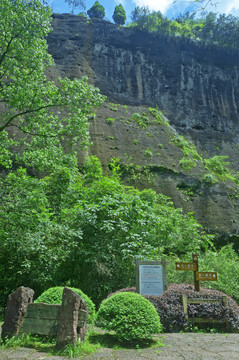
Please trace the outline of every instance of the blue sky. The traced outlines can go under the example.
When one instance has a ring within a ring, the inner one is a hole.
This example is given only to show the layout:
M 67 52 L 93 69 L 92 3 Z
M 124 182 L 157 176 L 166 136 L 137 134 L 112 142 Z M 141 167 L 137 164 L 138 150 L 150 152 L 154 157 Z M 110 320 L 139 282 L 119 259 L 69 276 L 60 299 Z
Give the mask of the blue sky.
M 148 6 L 152 10 L 161 11 L 165 15 L 170 18 L 175 17 L 180 13 L 182 13 L 190 9 L 194 8 L 200 11 L 203 5 L 196 3 L 192 0 L 98 0 L 100 4 L 104 6 L 106 13 L 106 19 L 112 21 L 112 17 L 115 6 L 121 3 L 124 7 L 126 11 L 127 17 L 127 21 L 131 22 L 131 13 L 136 6 Z M 208 5 L 206 9 L 209 11 L 224 13 L 228 14 L 230 13 L 235 16 L 239 16 L 239 0 L 211 0 L 215 5 L 214 6 Z M 54 13 L 59 13 L 70 12 L 70 9 L 64 0 L 48 0 L 48 2 L 52 8 Z M 85 0 L 87 10 L 94 4 L 96 0 Z M 76 14 L 81 11 L 78 9 L 76 9 Z M 204 0 L 205 4 L 208 0 Z

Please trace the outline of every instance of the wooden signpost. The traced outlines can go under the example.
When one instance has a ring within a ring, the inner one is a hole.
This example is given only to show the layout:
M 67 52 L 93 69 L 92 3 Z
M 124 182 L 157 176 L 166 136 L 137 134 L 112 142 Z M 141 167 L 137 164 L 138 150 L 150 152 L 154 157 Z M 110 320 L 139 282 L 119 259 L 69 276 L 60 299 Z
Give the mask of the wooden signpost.
M 199 281 L 217 281 L 217 273 L 215 272 L 197 272 L 196 275 L 196 279 Z
M 217 273 L 215 272 L 199 272 L 198 265 L 198 258 L 197 254 L 194 254 L 192 255 L 193 261 L 192 263 L 182 262 L 177 262 L 176 265 L 176 270 L 187 271 L 193 271 L 194 273 L 194 279 L 195 291 L 199 291 L 200 289 L 199 281 L 217 281 Z

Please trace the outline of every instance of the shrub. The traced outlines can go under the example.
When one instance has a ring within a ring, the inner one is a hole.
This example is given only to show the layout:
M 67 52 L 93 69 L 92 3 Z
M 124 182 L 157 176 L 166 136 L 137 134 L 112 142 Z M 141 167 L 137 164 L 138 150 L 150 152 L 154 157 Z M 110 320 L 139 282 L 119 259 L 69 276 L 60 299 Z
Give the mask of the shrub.
M 186 170 L 190 170 L 191 168 L 196 167 L 196 162 L 192 159 L 188 157 L 184 157 L 180 160 L 179 164 L 182 168 Z
M 53 304 L 60 304 L 62 303 L 62 299 L 63 291 L 64 287 L 52 287 L 47 290 L 40 295 L 35 301 L 35 303 L 40 303 L 40 302 L 44 303 Z M 94 323 L 95 317 L 96 316 L 95 311 L 95 306 L 91 299 L 84 293 L 79 289 L 75 288 L 69 288 L 79 294 L 86 303 L 87 306 L 89 310 L 88 323 Z
M 110 124 L 114 123 L 116 119 L 111 117 L 110 117 L 106 119 L 106 121 L 109 125 Z
M 196 298 L 221 299 L 225 294 L 217 290 L 201 288 L 199 292 L 195 292 L 193 285 L 183 284 L 171 284 L 166 292 L 164 292 L 162 296 L 145 296 L 155 307 L 157 311 L 165 332 L 172 332 L 184 330 L 188 330 L 190 326 L 185 317 L 181 300 L 182 295 L 184 294 L 189 298 Z M 227 296 L 229 305 L 229 309 L 226 309 L 225 306 L 219 303 L 213 304 L 209 304 L 205 303 L 200 305 L 188 304 L 188 313 L 190 317 L 199 317 L 209 319 L 225 319 L 230 326 L 230 330 L 237 333 L 239 329 L 239 308 L 235 301 L 229 296 Z M 225 331 L 225 323 L 223 326 L 222 330 Z M 213 323 L 213 327 L 216 328 L 216 323 Z
M 144 156 L 148 158 L 152 158 L 153 156 L 153 155 L 152 151 L 148 148 L 144 151 Z
M 126 292 L 121 293 L 118 293 L 103 301 L 99 309 L 97 316 L 97 322 L 99 325 L 107 330 L 114 330 L 116 336 L 119 341 L 129 341 L 127 342 L 139 341 L 151 338 L 153 334 L 161 332 L 161 325 L 159 317 L 155 308 L 151 303 L 142 296 L 138 294 Z
M 152 303 L 156 309 L 160 318 L 160 321 L 163 327 L 163 332 L 178 332 L 184 330 L 190 330 L 190 325 L 185 316 L 181 299 L 184 293 L 189 298 L 204 298 L 217 300 L 222 298 L 225 294 L 221 291 L 203 288 L 201 287 L 199 292 L 195 292 L 193 285 L 187 284 L 170 284 L 167 291 L 166 291 L 160 296 L 151 296 L 145 295 L 144 297 Z M 227 296 L 228 299 L 229 309 L 226 309 L 221 303 L 211 304 L 199 304 L 201 305 L 188 304 L 188 310 L 189 316 L 206 318 L 207 319 L 225 319 L 228 323 L 227 331 L 235 332 L 239 332 L 239 307 L 235 301 L 229 296 Z M 136 287 L 132 287 L 130 288 L 124 288 L 109 294 L 109 298 L 121 293 L 129 292 L 136 293 Z M 220 330 L 225 331 L 225 324 L 216 326 L 218 324 L 212 323 L 213 328 L 217 327 Z M 211 327 L 206 323 L 207 328 Z
M 137 113 L 133 113 L 131 117 L 131 119 L 137 123 L 142 129 L 147 129 L 147 128 L 149 125 L 149 120 L 148 116 L 144 113 L 143 114 Z
M 214 185 L 218 183 L 218 181 L 215 175 L 211 174 L 205 174 L 203 180 L 206 184 L 210 185 Z

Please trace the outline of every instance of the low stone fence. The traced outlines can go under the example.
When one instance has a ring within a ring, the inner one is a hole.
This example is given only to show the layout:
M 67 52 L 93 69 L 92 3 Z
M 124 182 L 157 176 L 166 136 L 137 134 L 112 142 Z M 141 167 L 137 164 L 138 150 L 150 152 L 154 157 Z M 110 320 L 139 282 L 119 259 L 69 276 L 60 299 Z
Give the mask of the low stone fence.
M 42 335 L 52 335 L 57 336 L 57 348 L 61 348 L 70 343 L 75 345 L 79 340 L 84 341 L 86 334 L 86 329 L 88 314 L 88 309 L 84 300 L 76 293 L 70 289 L 64 288 L 63 292 L 62 303 L 61 305 L 54 305 L 42 303 L 33 303 L 34 290 L 24 287 L 20 287 L 13 293 L 9 295 L 4 323 L 2 327 L 2 338 L 4 339 L 19 335 L 19 333 L 30 333 Z

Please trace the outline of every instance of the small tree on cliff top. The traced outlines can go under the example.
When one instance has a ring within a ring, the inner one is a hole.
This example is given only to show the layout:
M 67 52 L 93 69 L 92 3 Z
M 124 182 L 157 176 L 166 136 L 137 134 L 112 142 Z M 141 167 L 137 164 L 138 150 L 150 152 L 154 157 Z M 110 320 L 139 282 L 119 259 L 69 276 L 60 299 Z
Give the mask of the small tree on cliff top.
M 122 5 L 121 4 L 117 6 L 116 5 L 113 16 L 112 17 L 114 21 L 117 25 L 124 25 L 126 20 L 126 13 Z
M 87 13 L 90 18 L 94 18 L 103 19 L 105 16 L 105 10 L 103 6 L 97 1 L 96 1 L 92 7 L 87 11 Z
M 65 1 L 68 5 L 72 7 L 72 9 L 71 13 L 74 14 L 74 11 L 76 7 L 80 7 L 80 8 L 84 9 L 86 8 L 85 3 L 85 1 L 83 0 L 65 0 Z

